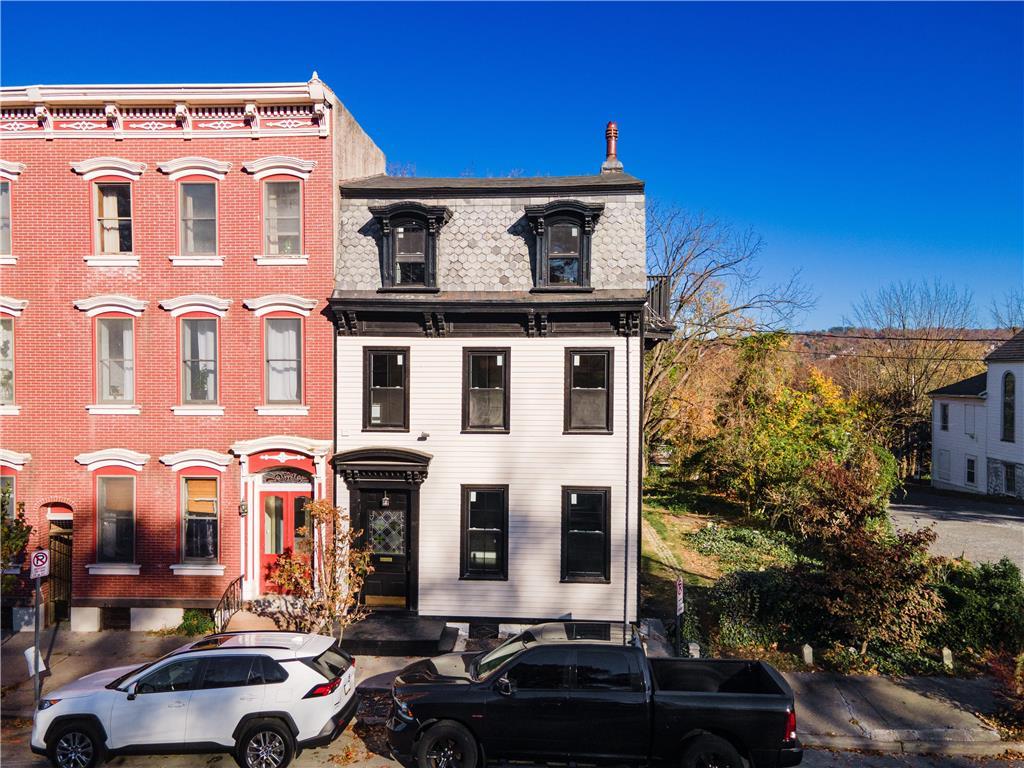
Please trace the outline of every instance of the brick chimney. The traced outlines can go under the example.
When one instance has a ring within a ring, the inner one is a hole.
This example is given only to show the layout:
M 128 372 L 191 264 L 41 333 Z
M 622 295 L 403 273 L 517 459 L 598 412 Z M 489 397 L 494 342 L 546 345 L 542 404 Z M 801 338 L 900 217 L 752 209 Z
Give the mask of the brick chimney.
M 623 164 L 617 159 L 617 150 L 618 130 L 617 125 L 614 121 L 610 121 L 607 125 L 605 134 L 606 138 L 606 158 L 601 167 L 602 174 L 623 172 Z

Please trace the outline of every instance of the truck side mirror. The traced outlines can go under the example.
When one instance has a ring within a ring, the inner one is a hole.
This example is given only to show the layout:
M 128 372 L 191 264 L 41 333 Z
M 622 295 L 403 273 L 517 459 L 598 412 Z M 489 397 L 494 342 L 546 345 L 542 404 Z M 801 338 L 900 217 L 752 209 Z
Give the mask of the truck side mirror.
M 515 686 L 513 682 L 509 680 L 506 676 L 503 676 L 498 679 L 496 686 L 498 693 L 505 696 L 511 696 L 515 691 Z

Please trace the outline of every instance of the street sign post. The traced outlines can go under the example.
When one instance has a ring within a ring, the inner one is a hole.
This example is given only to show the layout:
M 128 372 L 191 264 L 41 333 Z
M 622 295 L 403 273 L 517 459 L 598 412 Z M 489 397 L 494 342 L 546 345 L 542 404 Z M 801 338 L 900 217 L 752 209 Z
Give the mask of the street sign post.
M 41 579 L 49 575 L 50 569 L 50 554 L 48 549 L 38 549 L 32 552 L 30 559 L 30 576 L 34 581 L 35 600 L 34 649 L 34 663 L 33 667 L 35 703 L 37 707 L 41 693 L 40 635 L 39 614 L 41 602 Z
M 685 585 L 681 575 L 677 575 L 675 582 L 676 596 L 676 652 L 677 656 L 681 656 L 682 645 L 681 628 L 681 617 L 685 609 Z

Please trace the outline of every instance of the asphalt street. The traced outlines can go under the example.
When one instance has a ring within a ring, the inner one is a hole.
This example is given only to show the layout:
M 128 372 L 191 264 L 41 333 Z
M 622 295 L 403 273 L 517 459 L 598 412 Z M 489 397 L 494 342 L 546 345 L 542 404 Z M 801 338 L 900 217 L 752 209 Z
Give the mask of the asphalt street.
M 931 525 L 936 530 L 937 538 L 932 547 L 933 554 L 951 557 L 963 557 L 973 562 L 995 562 L 1006 555 L 1024 571 L 1024 503 L 1008 503 L 964 496 L 935 493 L 925 488 L 912 487 L 903 498 L 894 499 L 890 506 L 890 513 L 896 527 L 912 530 Z

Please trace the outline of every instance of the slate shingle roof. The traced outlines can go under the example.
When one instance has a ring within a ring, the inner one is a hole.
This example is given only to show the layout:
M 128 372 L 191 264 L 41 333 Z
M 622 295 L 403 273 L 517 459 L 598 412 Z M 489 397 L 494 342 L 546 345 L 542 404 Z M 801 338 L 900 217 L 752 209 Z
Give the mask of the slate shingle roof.
M 980 397 L 986 390 L 987 373 L 982 373 L 971 377 L 934 390 L 927 393 L 930 397 Z
M 1024 360 L 1024 329 L 1014 336 L 993 351 L 985 358 L 987 362 L 996 361 L 1011 361 Z

